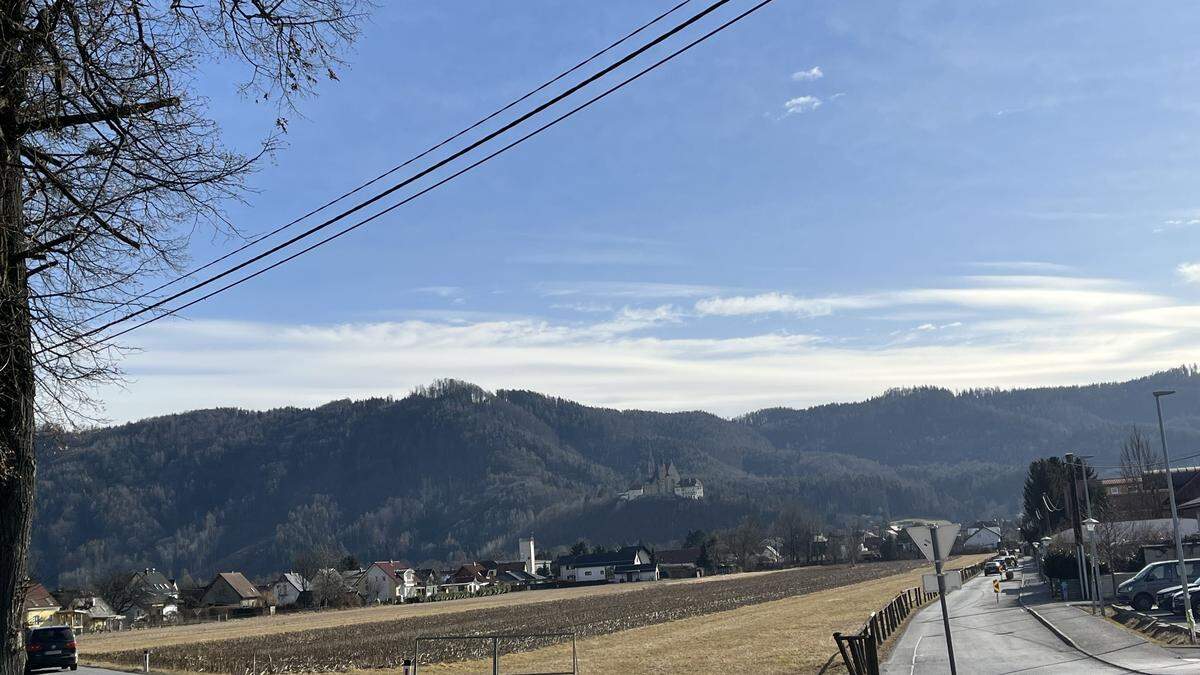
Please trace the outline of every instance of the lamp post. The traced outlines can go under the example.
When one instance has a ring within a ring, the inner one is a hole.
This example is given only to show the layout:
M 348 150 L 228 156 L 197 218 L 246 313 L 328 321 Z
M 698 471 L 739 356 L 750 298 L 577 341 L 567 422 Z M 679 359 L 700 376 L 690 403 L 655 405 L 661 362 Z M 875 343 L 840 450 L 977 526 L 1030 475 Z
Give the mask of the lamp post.
M 1184 610 L 1189 633 L 1189 640 L 1193 645 L 1196 641 L 1196 635 L 1194 618 L 1191 609 L 1191 603 L 1188 588 L 1188 577 L 1186 573 L 1175 493 L 1162 415 L 1161 398 L 1176 393 L 1172 390 L 1159 390 L 1152 392 L 1155 400 L 1161 443 L 1163 452 L 1166 483 L 1171 511 L 1178 568 L 1178 577 L 1185 590 Z
M 1090 539 L 1092 580 L 1093 584 L 1092 602 L 1093 614 L 1098 614 L 1099 604 L 1100 584 L 1098 576 L 1098 570 L 1096 540 L 1096 527 L 1100 522 L 1090 516 L 1082 522 L 1086 530 L 1089 541 Z

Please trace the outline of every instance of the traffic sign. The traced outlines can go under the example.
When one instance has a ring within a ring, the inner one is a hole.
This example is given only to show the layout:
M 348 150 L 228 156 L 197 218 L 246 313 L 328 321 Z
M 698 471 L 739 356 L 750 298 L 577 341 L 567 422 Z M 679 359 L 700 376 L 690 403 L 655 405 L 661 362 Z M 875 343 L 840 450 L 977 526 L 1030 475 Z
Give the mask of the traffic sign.
M 1001 586 L 999 579 L 994 579 L 992 583 L 993 583 L 993 589 L 996 594 L 1000 594 Z
M 944 574 L 943 578 L 945 591 L 948 592 L 961 588 L 962 585 L 961 574 L 954 573 Z M 927 592 L 934 593 L 941 592 L 937 581 L 937 574 L 931 573 L 926 573 L 922 575 L 922 587 Z
M 928 560 L 935 561 L 933 541 L 933 530 L 937 533 L 938 544 L 937 548 L 943 561 L 949 554 L 960 529 L 960 524 L 947 524 L 935 528 L 925 525 L 918 525 L 907 527 L 906 531 Z

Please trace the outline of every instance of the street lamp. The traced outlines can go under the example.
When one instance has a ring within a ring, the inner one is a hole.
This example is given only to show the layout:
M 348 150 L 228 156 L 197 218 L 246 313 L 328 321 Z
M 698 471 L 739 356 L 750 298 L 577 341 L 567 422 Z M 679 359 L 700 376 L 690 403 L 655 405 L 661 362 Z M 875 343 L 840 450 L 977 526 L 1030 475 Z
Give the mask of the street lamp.
M 1090 516 L 1081 523 L 1086 530 L 1091 547 L 1091 556 L 1092 578 L 1094 586 L 1092 594 L 1093 598 L 1093 614 L 1098 614 L 1099 605 L 1100 585 L 1098 574 L 1098 566 L 1096 546 L 1096 527 L 1100 522 Z
M 1188 577 L 1186 573 L 1175 493 L 1162 415 L 1161 398 L 1176 393 L 1172 390 L 1159 390 L 1152 392 L 1155 400 L 1163 454 L 1167 488 L 1172 517 L 1178 568 L 1178 577 L 1184 588 L 1188 588 Z M 1184 602 L 1185 615 L 1189 633 L 1189 640 L 1193 645 L 1196 641 L 1196 635 L 1194 618 L 1191 609 L 1191 603 L 1189 599 Z

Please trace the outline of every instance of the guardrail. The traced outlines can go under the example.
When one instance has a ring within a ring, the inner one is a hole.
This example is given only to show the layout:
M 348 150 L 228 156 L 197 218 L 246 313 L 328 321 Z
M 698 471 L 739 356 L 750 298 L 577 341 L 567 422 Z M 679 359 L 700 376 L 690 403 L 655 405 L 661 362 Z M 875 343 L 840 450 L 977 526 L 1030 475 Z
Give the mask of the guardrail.
M 872 613 L 860 631 L 850 635 L 835 632 L 833 636 L 846 667 L 851 675 L 879 675 L 878 647 L 900 628 L 910 614 L 938 596 L 937 592 L 927 592 L 921 587 L 913 587 L 898 595 L 880 610 Z M 963 583 L 982 572 L 982 562 L 957 570 L 947 570 L 947 574 L 958 571 Z

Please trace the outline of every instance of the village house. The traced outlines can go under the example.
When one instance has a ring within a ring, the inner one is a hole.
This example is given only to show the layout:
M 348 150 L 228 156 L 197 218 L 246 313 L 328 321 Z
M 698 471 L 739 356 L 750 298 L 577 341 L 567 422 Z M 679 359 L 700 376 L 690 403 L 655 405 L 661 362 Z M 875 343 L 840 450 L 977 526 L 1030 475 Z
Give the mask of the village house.
M 989 552 L 998 550 L 1001 539 L 999 529 L 993 526 L 986 526 L 975 528 L 968 528 L 962 541 L 961 548 L 962 552 Z
M 125 585 L 129 608 L 124 612 L 131 621 L 140 623 L 144 622 L 155 623 L 170 621 L 178 614 L 179 590 L 175 582 L 153 567 L 130 573 Z
M 63 606 L 55 616 L 55 624 L 70 626 L 76 632 L 99 632 L 119 629 L 119 625 L 124 616 L 115 612 L 104 598 L 74 590 L 59 590 L 55 592 L 55 597 Z
M 257 589 L 245 576 L 238 572 L 224 572 L 217 574 L 201 596 L 200 602 L 201 606 L 215 606 L 247 609 L 265 606 L 264 599 Z
M 658 566 L 661 578 L 686 578 L 703 576 L 703 569 L 701 565 L 701 559 L 703 555 L 703 549 L 699 547 L 690 548 L 661 550 L 653 552 L 653 560 Z
M 25 626 L 32 628 L 47 625 L 54 625 L 55 614 L 61 609 L 59 603 L 42 584 L 28 580 L 23 586 L 24 598 L 22 606 L 22 619 Z
M 562 557 L 558 561 L 558 575 L 560 580 L 575 582 L 614 582 L 658 580 L 659 576 L 651 555 L 645 548 L 638 546 L 627 546 L 613 552 L 596 553 Z
M 276 606 L 283 607 L 295 605 L 300 601 L 301 594 L 311 590 L 309 582 L 300 574 L 296 572 L 285 572 L 276 580 L 270 584 L 271 591 L 275 599 Z
M 359 591 L 367 603 L 397 603 L 415 599 L 424 592 L 423 585 L 418 582 L 417 571 L 396 561 L 376 561 L 368 568 L 360 581 Z
M 473 594 L 490 584 L 486 568 L 475 561 L 461 566 L 456 570 L 448 575 L 440 587 L 438 592 L 453 593 L 462 593 Z

